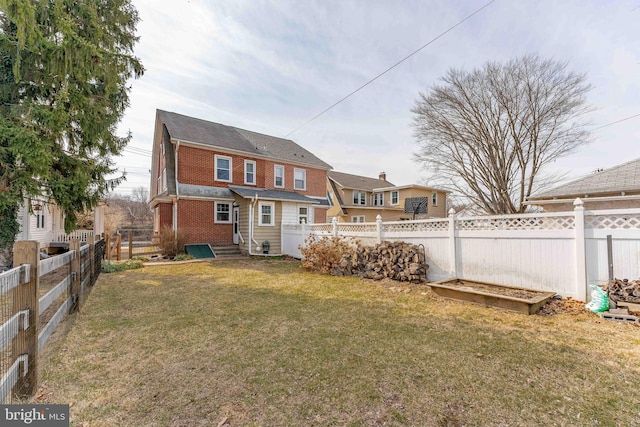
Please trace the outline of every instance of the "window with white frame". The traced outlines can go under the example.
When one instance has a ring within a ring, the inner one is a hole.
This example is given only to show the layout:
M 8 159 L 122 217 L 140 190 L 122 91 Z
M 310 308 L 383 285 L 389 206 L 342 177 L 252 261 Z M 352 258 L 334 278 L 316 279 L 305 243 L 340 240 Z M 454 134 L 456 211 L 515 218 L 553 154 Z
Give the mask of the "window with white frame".
M 384 204 L 384 193 L 374 193 L 374 206 L 383 206 Z
M 299 190 L 306 190 L 306 170 L 304 169 L 299 169 L 295 168 L 294 171 L 294 189 Z
M 366 192 L 354 191 L 353 192 L 353 204 L 356 205 L 366 205 Z
M 259 220 L 258 222 L 260 226 L 275 226 L 275 203 L 271 202 L 259 202 Z
M 280 188 L 284 188 L 284 166 L 280 165 L 274 165 L 274 187 Z
M 436 206 L 438 205 L 437 194 L 438 193 L 434 192 L 432 194 L 432 206 Z
M 308 207 L 299 207 L 298 210 L 299 223 L 301 224 L 302 223 L 308 224 L 309 223 L 308 218 L 309 220 L 308 213 Z
M 398 205 L 399 203 L 399 191 L 392 191 L 391 194 L 391 204 L 394 205 Z
M 218 181 L 232 182 L 232 158 L 227 156 L 215 155 L 215 180 Z
M 256 183 L 256 161 L 246 160 L 244 162 L 244 183 L 246 184 L 255 185 Z
M 160 210 L 159 206 L 156 206 L 154 209 L 154 232 L 159 232 L 160 228 L 159 221 L 160 223 Z
M 45 216 L 44 207 L 42 210 L 37 212 L 36 215 L 36 228 L 39 229 L 44 229 L 45 227 Z
M 231 223 L 231 203 L 227 202 L 215 202 L 215 223 Z
M 365 221 L 365 216 L 361 215 L 362 216 L 352 216 L 352 223 L 364 223 Z

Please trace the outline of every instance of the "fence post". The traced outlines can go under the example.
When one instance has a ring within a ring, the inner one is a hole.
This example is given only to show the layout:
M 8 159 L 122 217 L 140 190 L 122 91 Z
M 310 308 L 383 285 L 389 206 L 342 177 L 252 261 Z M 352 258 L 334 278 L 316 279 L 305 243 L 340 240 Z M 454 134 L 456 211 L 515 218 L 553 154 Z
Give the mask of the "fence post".
M 378 214 L 376 217 L 376 234 L 377 242 L 379 245 L 382 241 L 382 219 L 381 215 Z
M 106 260 L 109 261 L 111 260 L 111 250 L 110 233 L 106 233 L 105 235 L 106 247 L 105 253 L 106 255 Z
M 457 266 L 456 243 L 455 232 L 456 212 L 452 207 L 448 212 L 449 216 L 448 238 L 449 252 L 449 260 L 450 264 L 449 269 L 450 277 L 457 277 Z
M 14 245 L 13 265 L 30 264 L 30 281 L 15 288 L 14 292 L 13 313 L 25 309 L 29 309 L 29 327 L 25 330 L 20 330 L 12 342 L 12 359 L 14 360 L 21 355 L 28 354 L 27 375 L 23 377 L 23 368 L 20 364 L 20 373 L 14 391 L 14 396 L 18 397 L 33 396 L 38 388 L 38 339 L 39 317 L 39 268 L 40 246 L 38 241 L 18 241 Z
M 95 280 L 95 236 L 91 235 L 87 237 L 87 242 L 90 246 L 89 250 L 90 264 L 90 271 L 89 273 L 91 277 L 89 281 L 90 286 L 91 284 L 92 286 Z
M 337 217 L 334 217 L 332 220 L 332 233 L 333 237 L 338 237 L 338 221 Z
M 71 304 L 69 308 L 69 314 L 76 312 L 80 304 L 80 289 L 81 275 L 80 266 L 81 262 L 80 245 L 80 241 L 74 238 L 69 243 L 69 251 L 75 251 L 74 258 L 70 261 L 71 269 L 71 277 L 72 279 L 70 288 Z
M 116 245 L 117 243 L 116 252 L 116 257 L 117 261 L 120 261 L 121 259 L 121 233 L 119 232 L 118 231 L 117 236 Z
M 128 259 L 132 259 L 133 253 L 133 235 L 131 231 L 129 231 L 128 234 Z
M 586 271 L 586 252 L 584 218 L 584 203 L 580 198 L 576 198 L 573 204 L 575 206 L 574 210 L 575 234 L 576 286 L 576 292 L 579 297 L 583 297 L 586 302 L 588 298 Z

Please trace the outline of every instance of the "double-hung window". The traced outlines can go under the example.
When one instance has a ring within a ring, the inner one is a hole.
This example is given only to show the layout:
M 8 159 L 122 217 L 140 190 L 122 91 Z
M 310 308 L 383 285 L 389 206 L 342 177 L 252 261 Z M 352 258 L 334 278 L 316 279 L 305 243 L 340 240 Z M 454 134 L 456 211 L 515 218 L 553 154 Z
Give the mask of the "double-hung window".
M 391 194 L 391 204 L 394 205 L 398 205 L 399 203 L 399 192 L 397 191 L 392 191 Z
M 227 156 L 215 155 L 215 180 L 217 181 L 232 182 L 232 158 Z
M 303 223 L 307 224 L 308 222 L 308 207 L 299 207 L 298 210 L 299 223 Z
M 306 170 L 304 169 L 299 169 L 295 168 L 294 171 L 294 189 L 297 190 L 306 190 Z
M 359 223 L 357 222 L 364 223 L 365 221 L 365 216 L 352 216 L 352 223 Z
M 231 204 L 227 202 L 215 202 L 215 223 L 231 223 L 230 208 Z
M 366 205 L 366 192 L 353 191 L 353 204 L 356 205 Z
M 284 188 L 284 166 L 280 165 L 274 165 L 274 187 L 279 188 Z
M 275 204 L 272 202 L 259 202 L 259 213 L 258 211 L 259 216 L 258 220 L 259 226 L 275 226 Z
M 39 229 L 44 229 L 45 227 L 45 217 L 44 208 L 42 208 L 42 210 L 36 214 L 36 228 Z
M 255 185 L 256 183 L 256 161 L 246 160 L 244 162 L 244 183 L 246 184 Z
M 384 204 L 384 193 L 374 193 L 374 206 L 383 206 Z

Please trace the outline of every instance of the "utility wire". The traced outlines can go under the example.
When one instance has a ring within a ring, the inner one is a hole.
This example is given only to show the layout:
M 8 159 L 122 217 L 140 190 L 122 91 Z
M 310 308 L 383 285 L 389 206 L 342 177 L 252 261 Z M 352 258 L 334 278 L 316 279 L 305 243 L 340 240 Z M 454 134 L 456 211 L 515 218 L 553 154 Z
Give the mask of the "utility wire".
M 422 46 L 371 79 L 321 112 L 306 122 L 284 136 L 283 139 L 288 137 L 338 105 L 370 84 L 419 52 L 423 49 L 439 39 L 477 14 L 497 0 L 492 0 L 487 3 L 446 30 L 438 35 Z
M 622 122 L 638 117 L 640 117 L 640 113 L 639 113 L 619 120 L 602 125 L 595 128 L 591 129 L 592 131 L 601 129 L 602 128 L 616 124 Z

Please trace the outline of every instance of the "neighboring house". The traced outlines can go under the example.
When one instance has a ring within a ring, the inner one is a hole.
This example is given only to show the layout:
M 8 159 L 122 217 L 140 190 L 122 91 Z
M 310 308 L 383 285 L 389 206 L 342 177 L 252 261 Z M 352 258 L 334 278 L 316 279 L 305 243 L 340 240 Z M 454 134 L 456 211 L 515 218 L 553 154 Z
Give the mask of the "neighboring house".
M 377 179 L 340 172 L 332 171 L 328 172 L 327 187 L 333 206 L 328 210 L 327 214 L 330 220 L 335 217 L 341 222 L 375 222 L 377 215 L 381 216 L 383 221 L 392 221 L 443 217 L 447 217 L 446 200 L 448 192 L 441 190 L 419 185 L 409 185 L 397 186 L 386 180 L 386 175 L 383 171 Z
M 640 208 L 640 159 L 636 159 L 610 168 L 597 171 L 589 175 L 559 186 L 547 191 L 529 197 L 525 203 L 529 205 L 540 206 L 547 212 L 569 211 L 574 209 L 573 204 L 576 198 L 580 198 L 584 203 L 585 208 L 590 210 L 628 208 Z
M 42 198 L 30 199 L 25 198 L 24 202 L 20 207 L 18 214 L 18 222 L 20 226 L 20 230 L 15 240 L 32 240 L 39 241 L 42 252 L 55 253 L 62 249 L 67 248 L 69 239 L 76 237 L 86 242 L 86 237 L 93 234 L 93 230 L 77 230 L 68 235 L 64 229 L 64 215 L 58 206 L 54 203 L 50 201 L 46 201 Z M 100 205 L 94 209 L 94 228 L 100 235 L 104 230 L 104 208 Z M 31 212 L 29 207 L 31 204 Z
M 280 254 L 281 223 L 324 222 L 329 204 L 326 191 L 326 176 L 330 166 L 291 140 L 274 137 L 166 111 L 157 110 L 152 154 L 151 206 L 154 212 L 154 232 L 158 234 L 163 226 L 184 230 L 188 243 L 207 243 L 215 247 L 237 245 L 242 253 L 263 252 L 256 248 L 268 240 L 271 254 Z

